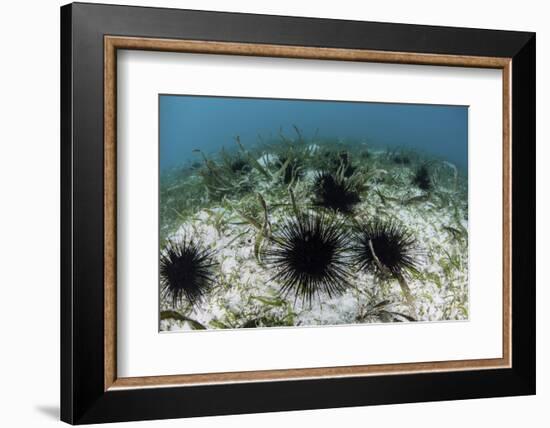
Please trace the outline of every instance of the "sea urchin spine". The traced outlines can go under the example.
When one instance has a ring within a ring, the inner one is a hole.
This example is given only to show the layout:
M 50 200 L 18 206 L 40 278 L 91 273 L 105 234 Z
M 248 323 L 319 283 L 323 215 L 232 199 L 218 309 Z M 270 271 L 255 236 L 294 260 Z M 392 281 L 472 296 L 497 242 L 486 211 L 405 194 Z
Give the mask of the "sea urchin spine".
M 321 292 L 325 293 L 330 297 L 341 294 L 349 287 L 350 272 L 346 247 L 350 236 L 341 222 L 322 215 L 315 215 L 303 214 L 284 223 L 278 234 L 273 237 L 273 246 L 265 252 L 267 265 L 276 271 L 271 280 L 278 281 L 281 285 L 281 291 L 283 295 L 294 292 L 296 299 L 300 298 L 310 304 L 313 296 Z
M 184 297 L 190 305 L 194 306 L 201 302 L 205 295 L 212 287 L 214 283 L 214 274 L 213 269 L 217 264 L 213 258 L 213 252 L 206 249 L 201 249 L 194 241 L 185 239 L 181 241 L 169 241 L 160 256 L 160 279 L 163 296 L 172 298 L 172 303 L 174 308 Z

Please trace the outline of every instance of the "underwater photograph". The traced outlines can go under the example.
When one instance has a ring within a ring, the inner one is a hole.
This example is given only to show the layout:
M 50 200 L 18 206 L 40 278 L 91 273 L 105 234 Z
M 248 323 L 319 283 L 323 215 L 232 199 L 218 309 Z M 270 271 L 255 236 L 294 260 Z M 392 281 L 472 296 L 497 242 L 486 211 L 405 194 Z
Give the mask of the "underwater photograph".
M 160 94 L 159 99 L 159 330 L 165 332 L 197 330 L 313 326 L 408 322 L 463 321 L 469 318 L 468 257 L 468 106 L 463 106 Z

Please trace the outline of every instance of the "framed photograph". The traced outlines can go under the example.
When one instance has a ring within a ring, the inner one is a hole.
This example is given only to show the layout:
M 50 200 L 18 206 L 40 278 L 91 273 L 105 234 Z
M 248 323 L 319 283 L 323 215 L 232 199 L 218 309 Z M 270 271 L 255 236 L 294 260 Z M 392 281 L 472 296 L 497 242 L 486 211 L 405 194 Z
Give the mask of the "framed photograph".
M 86 4 L 61 7 L 61 154 L 62 158 L 61 419 L 75 424 L 535 394 L 535 37 L 533 33 Z

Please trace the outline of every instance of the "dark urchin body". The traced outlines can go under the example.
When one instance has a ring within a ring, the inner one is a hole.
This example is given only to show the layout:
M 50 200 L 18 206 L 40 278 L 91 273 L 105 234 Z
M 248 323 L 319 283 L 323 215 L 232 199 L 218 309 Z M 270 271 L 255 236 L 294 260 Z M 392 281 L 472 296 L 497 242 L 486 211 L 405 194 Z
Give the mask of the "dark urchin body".
M 271 248 L 266 251 L 266 261 L 269 267 L 276 271 L 272 278 L 281 284 L 281 292 L 285 295 L 293 292 L 296 298 L 311 304 L 311 298 L 321 292 L 325 293 L 330 297 L 340 294 L 349 287 L 349 264 L 346 249 L 350 235 L 344 228 L 342 223 L 322 215 L 302 215 L 297 218 L 293 218 L 284 223 Z
M 237 157 L 231 162 L 230 167 L 231 171 L 236 174 L 242 174 L 247 173 L 250 171 L 251 167 L 249 163 L 244 159 L 239 157 Z
M 167 245 L 160 256 L 160 278 L 162 290 L 165 296 L 171 296 L 173 307 L 184 298 L 193 306 L 201 302 L 204 296 L 212 287 L 214 283 L 214 276 L 213 269 L 217 264 L 213 259 L 213 251 L 202 249 L 191 240 L 184 239 L 179 242 L 169 241 Z
M 344 213 L 351 213 L 355 205 L 360 202 L 360 198 L 358 192 L 353 189 L 349 182 L 345 180 L 336 178 L 333 174 L 326 172 L 320 174 L 315 178 L 314 189 L 315 196 L 314 205 L 330 209 Z
M 432 187 L 432 183 L 428 169 L 425 165 L 421 165 L 416 171 L 413 179 L 413 183 L 421 189 L 428 192 Z
M 357 227 L 356 234 L 356 243 L 353 250 L 353 263 L 361 269 L 386 277 L 388 272 L 397 277 L 417 270 L 419 253 L 415 239 L 411 232 L 405 229 L 394 221 L 374 221 Z

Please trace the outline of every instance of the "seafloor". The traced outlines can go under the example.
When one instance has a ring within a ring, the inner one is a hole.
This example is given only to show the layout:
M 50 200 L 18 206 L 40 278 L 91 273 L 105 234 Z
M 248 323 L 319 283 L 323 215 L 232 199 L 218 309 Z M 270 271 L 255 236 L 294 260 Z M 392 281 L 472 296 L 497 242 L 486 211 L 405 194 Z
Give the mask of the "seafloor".
M 160 331 L 262 327 L 305 326 L 387 322 L 468 320 L 468 207 L 467 174 L 448 161 L 409 149 L 385 148 L 355 140 L 322 139 L 317 136 L 306 140 L 296 128 L 295 137 L 281 135 L 248 148 L 237 139 L 234 150 L 209 155 L 196 150 L 196 160 L 162 173 L 160 187 L 160 253 L 168 242 L 189 239 L 213 251 L 218 264 L 214 273 L 214 286 L 198 304 L 192 305 L 183 298 L 175 304 L 170 297 L 160 292 Z M 354 222 L 394 219 L 413 234 L 418 248 L 418 270 L 407 273 L 406 280 L 414 302 L 412 311 L 397 280 L 359 270 L 352 275 L 350 287 L 341 295 L 330 297 L 320 292 L 309 302 L 281 292 L 281 284 L 273 280 L 274 270 L 263 260 L 263 253 L 271 244 L 265 237 L 265 230 L 276 231 L 285 219 L 299 212 L 316 211 L 312 187 L 316 176 L 332 167 L 357 186 L 361 201 L 347 214 L 335 212 L 328 215 L 351 218 Z M 421 189 L 414 178 L 421 166 L 429 171 L 429 188 Z M 292 205 L 291 192 L 296 200 Z

